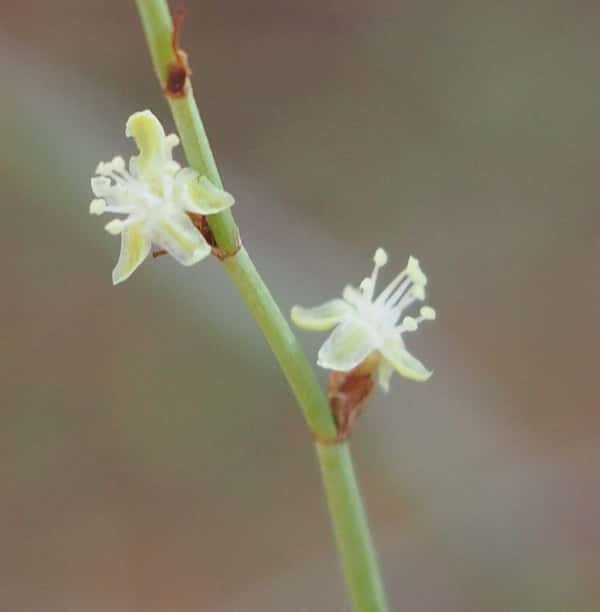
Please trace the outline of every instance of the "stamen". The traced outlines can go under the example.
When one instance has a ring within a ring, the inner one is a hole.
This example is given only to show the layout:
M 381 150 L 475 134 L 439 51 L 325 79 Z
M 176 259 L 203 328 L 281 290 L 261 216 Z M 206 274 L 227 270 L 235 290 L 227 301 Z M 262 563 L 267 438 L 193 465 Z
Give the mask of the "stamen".
M 392 306 L 399 301 L 399 300 L 412 285 L 412 279 L 405 277 L 401 283 L 397 288 L 385 301 L 386 306 Z M 379 295 L 378 302 L 381 297 L 381 295 Z
M 111 162 L 112 170 L 116 172 L 123 173 L 125 172 L 125 163 L 124 159 L 120 156 L 115 156 Z
M 418 320 L 409 316 L 405 316 L 400 327 L 401 332 L 407 331 L 405 332 L 413 332 L 417 330 L 418 326 Z
M 387 254 L 384 249 L 380 248 L 378 248 L 375 253 L 374 258 L 374 262 L 377 267 L 382 267 L 387 264 L 388 258 Z
M 423 306 L 420 310 L 420 317 L 424 320 L 435 320 L 436 316 L 436 311 L 431 307 L 427 306 Z
M 125 173 L 125 163 L 124 159 L 120 156 L 116 156 L 109 162 L 100 162 L 96 169 L 96 174 L 103 176 L 111 175 L 115 172 L 121 173 Z
M 422 301 L 425 299 L 425 290 L 424 286 L 420 285 L 413 285 L 415 286 L 411 289 L 413 294 L 417 300 Z
M 104 212 L 118 214 L 130 214 L 133 212 L 133 208 L 131 206 L 121 205 L 109 205 L 107 204 L 104 209 Z
M 423 306 L 420 310 L 420 316 L 415 319 L 411 317 L 405 317 L 400 327 L 400 331 L 415 331 L 420 323 L 426 320 L 433 320 L 437 317 L 434 309 L 428 306 Z M 408 327 L 406 324 L 408 321 Z
M 416 301 L 423 301 L 425 298 L 425 289 L 420 285 L 415 285 L 413 284 L 400 298 L 394 306 L 390 308 L 391 317 L 394 321 L 398 320 L 403 312 Z M 418 319 L 419 322 L 422 319 Z
M 363 295 L 352 286 L 346 286 L 343 291 L 342 295 L 345 301 L 354 306 L 357 307 L 364 302 Z
M 90 204 L 89 211 L 90 209 L 90 214 L 99 215 L 104 214 L 102 213 L 106 212 L 107 205 L 104 199 L 94 199 Z
M 113 235 L 119 235 L 125 229 L 127 222 L 118 219 L 114 219 L 105 226 L 105 230 L 109 233 Z
M 95 174 L 101 175 L 104 174 L 105 162 L 99 162 L 95 170 Z
M 359 285 L 360 289 L 367 298 L 372 294 L 373 287 L 371 278 L 364 278 Z
M 110 180 L 104 176 L 96 176 L 91 179 L 91 187 L 94 195 L 98 197 L 102 197 L 108 194 L 111 190 L 111 184 Z M 99 168 L 96 172 L 101 173 Z
M 379 295 L 376 300 L 376 304 L 380 304 L 387 301 L 398 285 L 407 277 L 406 270 L 404 270 L 395 277 Z
M 112 177 L 115 182 L 118 186 L 133 180 L 132 176 L 125 167 L 123 160 L 121 158 L 122 166 L 120 164 L 119 167 L 113 167 L 110 172 L 105 175 Z
M 179 139 L 179 138 L 176 134 L 173 133 L 169 134 L 165 137 L 165 143 L 168 149 L 172 149 L 179 145 L 180 140 Z
M 422 271 L 418 260 L 410 255 L 408 263 L 406 267 L 406 272 L 410 278 L 412 278 L 415 284 L 425 286 L 427 285 L 427 279 L 426 275 Z
M 415 301 L 423 301 L 425 298 L 425 291 L 423 287 L 419 285 L 413 285 L 401 298 L 395 305 L 395 307 L 404 310 Z
M 364 287 L 363 291 L 366 296 L 371 302 L 373 297 L 377 281 L 379 271 L 387 262 L 387 254 L 382 248 L 378 248 L 373 256 L 374 266 L 370 279 L 366 279 L 361 284 L 361 288 Z

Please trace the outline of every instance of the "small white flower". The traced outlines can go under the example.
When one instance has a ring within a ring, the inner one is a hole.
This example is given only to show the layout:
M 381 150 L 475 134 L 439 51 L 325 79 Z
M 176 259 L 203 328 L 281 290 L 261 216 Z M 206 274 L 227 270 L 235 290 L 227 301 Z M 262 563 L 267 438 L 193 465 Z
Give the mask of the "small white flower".
M 406 268 L 375 297 L 375 289 L 379 271 L 387 262 L 387 254 L 380 247 L 374 254 L 374 266 L 371 276 L 361 281 L 359 290 L 349 285 L 343 290 L 343 299 L 334 299 L 314 308 L 292 307 L 291 316 L 295 324 L 304 329 L 323 331 L 336 328 L 319 350 L 317 364 L 324 368 L 337 371 L 349 372 L 374 354 L 378 357 L 378 382 L 387 392 L 391 375 L 395 370 L 405 377 L 417 381 L 426 381 L 432 373 L 406 350 L 402 333 L 415 331 L 423 320 L 434 320 L 436 316 L 434 309 L 428 306 L 422 306 L 418 317 L 405 315 L 406 310 L 416 301 L 424 301 L 427 279 L 420 267 L 417 259 L 410 257 Z
M 91 181 L 92 190 L 96 198 L 90 203 L 90 213 L 98 215 L 108 212 L 126 216 L 124 219 L 113 219 L 104 228 L 113 235 L 121 234 L 121 250 L 119 259 L 113 271 L 113 284 L 126 280 L 149 254 L 153 243 L 166 251 L 182 264 L 189 266 L 201 260 L 211 252 L 211 247 L 189 218 L 187 212 L 205 215 L 217 213 L 234 205 L 233 197 L 190 168 L 182 168 L 172 157 L 172 149 L 180 143 L 176 134 L 166 135 L 158 120 L 149 110 L 133 113 L 126 123 L 126 136 L 135 138 L 140 154 L 131 158 L 127 169 L 123 157 L 116 157 L 110 162 L 100 162 Z

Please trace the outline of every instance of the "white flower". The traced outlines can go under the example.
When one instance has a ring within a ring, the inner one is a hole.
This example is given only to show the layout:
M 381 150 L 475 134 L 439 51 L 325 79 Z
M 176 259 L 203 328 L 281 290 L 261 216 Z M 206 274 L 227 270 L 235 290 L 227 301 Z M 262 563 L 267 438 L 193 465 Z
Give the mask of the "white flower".
M 126 219 L 114 219 L 106 225 L 106 230 L 113 235 L 121 234 L 121 253 L 112 275 L 114 285 L 127 279 L 149 254 L 153 244 L 166 251 L 183 265 L 192 265 L 211 253 L 211 247 L 190 219 L 187 212 L 205 215 L 217 213 L 234 205 L 233 197 L 190 168 L 182 168 L 172 157 L 172 149 L 180 143 L 176 134 L 166 135 L 158 120 L 149 110 L 133 113 L 126 123 L 126 136 L 134 138 L 140 153 L 130 159 L 128 169 L 122 157 L 116 157 L 110 162 L 99 164 L 91 182 L 92 190 L 96 198 L 91 202 L 90 213 L 99 215 L 105 212 L 126 215 Z
M 304 329 L 323 331 L 336 328 L 319 350 L 318 363 L 323 368 L 345 372 L 352 370 L 372 355 L 377 356 L 378 382 L 387 392 L 391 375 L 395 370 L 405 377 L 417 381 L 426 381 L 432 373 L 406 350 L 402 333 L 415 331 L 422 321 L 435 319 L 435 310 L 428 306 L 422 306 L 418 317 L 405 315 L 405 311 L 416 301 L 424 301 L 427 278 L 420 268 L 418 260 L 410 256 L 407 267 L 375 297 L 375 291 L 378 272 L 387 262 L 387 254 L 380 247 L 374 254 L 374 267 L 371 276 L 361 281 L 359 290 L 349 285 L 343 290 L 343 299 L 334 299 L 314 308 L 292 307 L 291 316 L 295 324 Z

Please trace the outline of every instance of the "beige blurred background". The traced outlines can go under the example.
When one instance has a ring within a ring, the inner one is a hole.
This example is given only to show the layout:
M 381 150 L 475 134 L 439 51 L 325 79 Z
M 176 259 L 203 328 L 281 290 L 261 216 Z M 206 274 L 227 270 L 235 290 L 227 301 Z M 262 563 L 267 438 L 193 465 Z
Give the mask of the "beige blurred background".
M 197 94 L 226 185 L 237 197 L 236 213 L 245 243 L 285 312 L 295 303 L 317 304 L 368 272 L 374 247 L 385 246 L 397 271 L 410 253 L 418 256 L 430 278 L 431 300 L 440 318 L 410 339 L 410 346 L 436 374 L 423 386 L 394 377 L 391 394 L 374 398 L 351 442 L 382 560 L 393 609 L 402 612 L 574 612 L 600 610 L 600 416 L 598 375 L 600 216 L 599 208 L 600 7 L 594 2 L 327 0 L 305 2 L 189 0 L 182 45 L 189 52 Z M 113 289 L 110 276 L 119 242 L 102 231 L 102 221 L 88 216 L 89 179 L 98 161 L 135 151 L 123 134 L 126 117 L 149 106 L 172 130 L 172 121 L 154 78 L 133 1 L 3 0 L 0 4 L 0 176 L 2 253 L 0 387 L 0 609 L 12 612 L 348 611 L 309 433 L 267 347 L 216 260 L 188 270 L 165 258 L 146 263 L 126 284 Z M 312 359 L 322 337 L 302 335 Z

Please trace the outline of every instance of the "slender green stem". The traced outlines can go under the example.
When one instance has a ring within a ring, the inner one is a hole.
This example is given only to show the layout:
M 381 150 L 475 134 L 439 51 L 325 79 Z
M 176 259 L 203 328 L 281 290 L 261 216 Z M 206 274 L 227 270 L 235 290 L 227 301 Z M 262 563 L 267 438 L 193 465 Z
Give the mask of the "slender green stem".
M 294 394 L 303 410 L 307 422 L 312 431 L 321 438 L 333 438 L 336 432 L 327 401 L 320 387 L 315 374 L 298 342 L 243 246 L 237 254 L 224 260 L 224 265 L 266 338 L 282 369 Z
M 329 509 L 332 516 L 337 545 L 354 610 L 358 612 L 382 612 L 388 610 L 385 592 L 377 562 L 377 557 L 371 537 L 368 522 L 354 470 L 350 449 L 347 444 L 333 446 L 317 445 L 317 450 L 323 482 L 326 490 Z
M 384 612 L 388 609 L 377 560 L 348 445 L 344 443 L 336 445 L 316 445 L 323 480 L 343 568 L 354 610 L 358 612 Z M 332 438 L 336 432 L 327 401 L 320 387 L 314 372 L 294 335 L 243 246 L 236 254 L 223 260 L 225 267 L 268 342 L 303 412 L 308 425 L 316 437 L 323 439 Z M 218 185 L 222 184 L 203 124 L 189 83 L 184 96 L 167 96 L 190 166 Z M 168 68 L 176 59 L 172 46 L 172 23 L 166 0 L 136 0 L 156 73 L 164 90 L 167 78 Z M 230 210 L 207 218 L 219 247 L 228 253 L 234 253 L 239 243 L 238 230 Z

